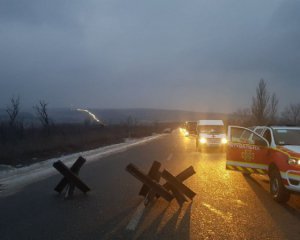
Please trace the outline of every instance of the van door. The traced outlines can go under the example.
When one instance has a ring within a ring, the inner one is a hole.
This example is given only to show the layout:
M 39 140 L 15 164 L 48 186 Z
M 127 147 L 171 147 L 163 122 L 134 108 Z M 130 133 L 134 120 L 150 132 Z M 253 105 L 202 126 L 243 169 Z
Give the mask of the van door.
M 268 165 L 266 164 L 268 155 L 269 148 L 269 144 L 267 140 L 250 129 L 238 126 L 228 126 L 228 143 L 226 155 L 226 169 L 230 170 L 239 171 L 247 174 L 256 173 L 263 174 L 267 173 Z

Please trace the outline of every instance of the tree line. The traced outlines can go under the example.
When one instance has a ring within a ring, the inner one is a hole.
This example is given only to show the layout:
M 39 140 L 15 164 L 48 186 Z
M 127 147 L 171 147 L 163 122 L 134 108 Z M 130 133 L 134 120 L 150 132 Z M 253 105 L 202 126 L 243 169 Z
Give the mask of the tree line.
M 25 165 L 29 164 L 53 157 L 57 157 L 74 152 L 84 151 L 112 144 L 120 143 L 129 138 L 139 138 L 152 135 L 155 132 L 162 132 L 165 128 L 170 127 L 170 123 L 144 124 L 139 124 L 136 118 L 129 116 L 125 122 L 116 125 L 112 125 L 94 124 L 84 122 L 80 123 L 55 123 L 49 118 L 48 109 L 48 104 L 44 101 L 39 101 L 37 105 L 33 106 L 36 118 L 40 123 L 40 127 L 33 123 L 26 126 L 26 122 L 22 118 L 20 106 L 20 97 L 12 97 L 9 103 L 5 109 L 7 116 L 6 120 L 0 122 L 0 164 L 7 164 L 16 166 L 20 164 Z
M 8 125 L 12 128 L 21 128 L 23 127 L 23 123 L 21 119 L 19 119 L 20 109 L 20 98 L 19 96 L 17 97 L 12 97 L 10 100 L 10 104 L 7 106 L 5 110 L 8 116 Z M 44 100 L 40 100 L 39 103 L 33 106 L 34 111 L 37 118 L 41 124 L 44 128 L 48 128 L 50 125 L 50 120 L 47 106 L 49 105 Z
M 241 125 L 245 126 L 258 125 L 300 125 L 300 103 L 292 103 L 285 107 L 283 111 L 280 113 L 278 108 L 279 100 L 276 93 L 270 93 L 267 87 L 267 82 L 262 78 L 256 88 L 256 92 L 252 99 L 251 107 L 239 109 L 233 113 L 231 121 L 232 123 Z
M 5 111 L 7 115 L 7 119 L 0 122 L 0 144 L 4 144 L 11 143 L 16 144 L 20 140 L 24 139 L 25 135 L 28 135 L 28 129 L 26 129 L 24 125 L 24 120 L 20 116 L 21 111 L 20 96 L 16 97 L 11 97 L 9 104 L 6 106 Z M 49 104 L 44 101 L 45 100 L 40 100 L 37 104 L 33 106 L 34 112 L 36 117 L 40 123 L 42 128 L 39 127 L 39 132 L 45 135 L 49 135 L 50 129 L 52 123 L 49 117 L 47 105 Z M 33 124 L 31 129 L 35 128 Z

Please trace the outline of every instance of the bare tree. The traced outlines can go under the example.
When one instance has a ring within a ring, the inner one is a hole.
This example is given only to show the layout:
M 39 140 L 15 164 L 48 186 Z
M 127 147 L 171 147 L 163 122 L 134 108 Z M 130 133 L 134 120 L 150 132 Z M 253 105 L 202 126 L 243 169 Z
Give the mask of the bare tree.
M 256 96 L 252 98 L 252 103 L 251 110 L 253 118 L 255 123 L 259 125 L 264 124 L 266 124 L 269 112 L 268 105 L 270 98 L 270 96 L 267 90 L 266 81 L 265 83 L 264 79 L 261 79 L 257 88 L 256 89 Z
M 50 121 L 47 108 L 48 103 L 42 100 L 40 100 L 38 105 L 34 106 L 36 113 L 40 122 L 44 128 L 49 128 L 50 124 Z
M 14 127 L 16 124 L 20 109 L 20 98 L 18 97 L 16 98 L 12 97 L 10 106 L 7 106 L 6 111 L 9 117 L 9 125 L 12 127 Z
M 275 124 L 277 120 L 278 104 L 279 101 L 275 93 L 273 93 L 271 99 L 270 104 L 270 108 L 269 119 L 270 123 Z
M 263 78 L 261 79 L 256 90 L 256 95 L 252 99 L 251 111 L 253 120 L 253 123 L 257 125 L 263 125 L 272 123 L 276 122 L 278 108 L 278 104 L 279 100 L 274 92 L 270 98 L 270 94 L 267 89 L 267 85 Z
M 296 103 L 298 104 L 291 104 L 287 107 L 286 107 L 282 113 L 282 118 L 285 123 L 293 124 L 296 125 L 300 123 L 300 103 Z

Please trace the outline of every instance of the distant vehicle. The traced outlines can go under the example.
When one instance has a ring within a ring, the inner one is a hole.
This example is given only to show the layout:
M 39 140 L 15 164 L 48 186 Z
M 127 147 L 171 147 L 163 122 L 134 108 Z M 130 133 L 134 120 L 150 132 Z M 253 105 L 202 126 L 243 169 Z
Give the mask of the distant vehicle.
M 185 136 L 196 135 L 197 131 L 196 133 L 197 122 L 195 121 L 186 121 L 184 125 L 185 132 Z
M 300 127 L 273 126 L 269 127 L 265 126 L 259 126 L 251 128 L 251 129 L 238 126 L 228 126 L 228 135 L 227 158 L 226 167 L 228 170 L 241 171 L 245 176 L 255 173 L 268 175 L 270 179 L 270 191 L 272 196 L 275 201 L 283 203 L 289 200 L 291 192 L 300 192 Z
M 224 124 L 222 120 L 199 120 L 197 123 L 197 132 L 196 145 L 196 149 L 197 151 L 202 150 L 206 148 L 218 148 L 222 150 L 224 150 L 227 143 L 227 142 Z

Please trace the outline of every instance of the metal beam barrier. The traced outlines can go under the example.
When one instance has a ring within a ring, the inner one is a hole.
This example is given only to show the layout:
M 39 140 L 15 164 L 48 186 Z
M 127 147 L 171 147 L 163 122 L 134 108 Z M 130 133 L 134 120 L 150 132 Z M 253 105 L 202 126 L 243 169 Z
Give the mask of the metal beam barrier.
M 79 172 L 81 168 L 86 161 L 83 157 L 80 156 L 71 167 L 70 169 L 74 174 L 78 175 Z M 59 193 L 61 193 L 63 190 L 68 184 L 68 180 L 64 177 L 57 185 L 54 190 L 58 192 Z M 75 187 L 72 183 L 72 188 L 70 185 L 69 190 L 69 195 L 71 195 L 73 194 L 74 188 Z
M 174 176 L 169 172 L 166 170 L 165 169 L 162 173 L 162 177 L 173 187 L 175 188 L 181 193 L 185 195 L 190 199 L 192 200 L 195 197 L 196 193 L 191 190 L 191 189 L 186 186 Z
M 193 167 L 194 166 L 191 166 L 189 167 L 177 175 L 176 174 L 176 179 L 181 182 L 183 182 L 189 178 L 196 173 Z M 170 190 L 171 185 L 169 184 L 171 183 L 167 182 L 162 186 L 168 190 Z
M 72 184 L 78 188 L 83 192 L 85 193 L 91 190 L 90 189 L 75 173 L 74 173 L 65 165 L 59 160 L 53 164 L 53 167 L 57 169 L 65 178 L 67 180 L 68 184 L 72 185 Z
M 161 163 L 157 161 L 154 161 L 149 171 L 148 176 L 153 180 L 159 183 L 160 178 L 161 176 L 161 172 L 160 174 L 159 170 L 161 166 Z M 139 195 L 146 197 L 148 194 L 150 190 L 150 188 L 146 185 L 144 183 L 139 193 Z
M 159 195 L 169 202 L 173 199 L 173 196 L 165 189 L 159 184 L 157 183 L 144 173 L 137 168 L 137 167 L 132 164 L 129 164 L 126 168 L 126 170 L 136 178 L 139 180 L 155 193 Z
M 179 204 L 180 205 L 182 205 L 187 199 L 183 196 L 185 195 L 180 194 L 180 193 L 176 188 L 172 187 L 172 185 L 168 182 L 166 182 L 163 186 L 166 190 L 171 191 Z M 193 167 L 194 166 L 191 166 L 189 167 L 177 175 L 176 174 L 176 179 L 181 182 L 185 181 L 187 179 L 196 173 Z M 158 195 L 156 195 L 157 198 L 161 197 Z

